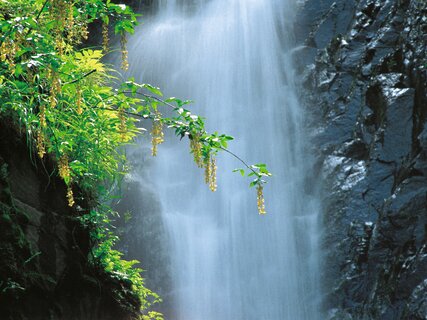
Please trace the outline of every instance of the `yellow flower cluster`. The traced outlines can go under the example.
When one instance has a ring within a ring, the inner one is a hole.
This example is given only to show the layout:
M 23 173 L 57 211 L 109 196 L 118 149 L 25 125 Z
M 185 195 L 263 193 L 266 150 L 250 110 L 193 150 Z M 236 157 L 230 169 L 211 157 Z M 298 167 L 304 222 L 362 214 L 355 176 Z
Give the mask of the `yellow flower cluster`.
M 104 22 L 102 27 L 103 45 L 103 49 L 105 55 L 108 51 L 109 45 L 109 34 L 108 23 Z
M 70 169 L 69 165 L 68 156 L 65 154 L 60 157 L 58 166 L 59 168 L 59 174 L 61 178 L 65 180 L 70 177 Z
M 62 55 L 66 46 L 65 42 L 63 41 L 62 34 L 65 28 L 67 31 L 67 39 L 70 43 L 75 36 L 74 24 L 74 16 L 73 1 L 59 0 L 53 0 L 49 8 L 49 12 L 51 17 L 56 24 L 55 27 L 56 36 L 55 43 L 56 49 L 60 55 Z
M 82 108 L 82 91 L 80 85 L 77 85 L 76 90 L 76 102 L 77 110 L 76 110 L 78 115 L 81 115 L 83 111 Z
M 123 32 L 121 35 L 121 39 L 120 41 L 121 45 L 122 61 L 121 66 L 122 70 L 127 71 L 129 67 L 128 59 L 127 40 L 126 34 Z
M 45 146 L 45 140 L 43 132 L 40 129 L 37 133 L 36 146 L 38 155 L 42 160 L 46 153 Z
M 266 214 L 264 199 L 263 190 L 263 186 L 259 184 L 258 183 L 257 190 L 257 203 L 259 214 L 262 215 Z
M 46 115 L 45 113 L 46 109 L 44 104 L 43 103 L 40 107 L 39 118 L 40 127 L 42 128 L 46 127 Z
M 65 44 L 63 40 L 62 35 L 59 33 L 58 33 L 55 40 L 55 46 L 57 51 L 59 55 L 63 55 L 64 54 Z
M 11 42 L 9 39 L 5 39 L 1 44 L 0 47 L 0 59 L 1 61 L 5 61 L 7 60 L 9 55 L 11 55 L 12 49 Z
M 204 160 L 204 165 L 205 171 L 204 173 L 205 183 L 208 184 L 210 183 L 210 179 L 211 175 L 210 172 L 211 168 L 210 163 L 210 158 L 208 158 Z
M 67 27 L 68 31 L 67 38 L 69 42 L 72 42 L 74 37 L 74 15 L 73 2 L 71 1 L 68 5 Z
M 49 77 L 51 81 L 50 94 L 49 98 L 50 104 L 50 105 L 53 109 L 55 107 L 57 103 L 57 98 L 56 100 L 57 95 L 61 92 L 61 88 L 60 79 L 58 75 L 55 71 L 49 70 L 48 73 L 48 79 Z
M 50 15 L 55 19 L 56 23 L 58 29 L 65 25 L 65 24 L 67 17 L 67 2 L 64 0 L 53 0 L 51 5 L 49 8 Z
M 80 28 L 78 30 L 81 37 L 82 38 L 85 40 L 89 39 L 88 38 L 89 33 L 88 28 L 88 26 L 86 22 L 83 22 L 80 26 Z
M 214 192 L 217 190 L 217 180 L 216 175 L 217 169 L 216 160 L 215 158 L 211 156 L 212 157 L 206 158 L 204 163 L 205 169 L 205 183 L 208 184 L 211 191 Z
M 68 155 L 64 154 L 59 158 L 58 165 L 59 175 L 67 184 L 67 195 L 66 195 L 69 207 L 71 207 L 75 204 L 72 188 L 71 189 L 70 169 Z
M 3 41 L 0 47 L 0 61 L 4 61 L 4 62 L 8 63 L 10 72 L 13 72 L 15 65 L 14 58 L 18 49 L 18 45 L 17 41 L 14 41 L 10 39 L 5 39 L 7 40 Z
M 88 18 L 83 16 L 81 18 L 77 20 L 73 20 L 73 25 L 72 29 L 69 30 L 68 39 L 68 40 L 73 42 L 73 44 L 78 44 L 82 42 L 82 39 L 87 40 L 89 34 L 87 22 Z
M 87 40 L 89 35 L 88 27 L 87 22 L 84 18 L 77 20 L 73 21 L 73 27 L 68 31 L 68 35 L 67 37 L 69 42 L 72 42 L 72 44 L 78 44 L 82 42 L 82 39 Z
M 163 124 L 160 120 L 160 113 L 156 112 L 156 118 L 153 122 L 152 131 L 151 129 L 152 142 L 151 140 L 152 146 L 151 150 L 152 152 L 152 156 L 156 156 L 157 154 L 157 146 L 162 143 L 164 142 Z
M 71 207 L 75 204 L 73 193 L 72 189 L 70 185 L 68 185 L 67 188 L 67 194 L 68 206 Z
M 120 121 L 119 127 L 120 139 L 123 142 L 125 142 L 127 138 L 126 137 L 127 129 L 126 122 L 126 118 L 123 109 L 119 109 L 118 113 L 118 117 Z
M 190 148 L 193 155 L 194 160 L 198 167 L 201 168 L 203 167 L 202 152 L 202 144 L 200 141 L 200 137 L 197 135 L 193 135 L 193 136 L 190 142 Z

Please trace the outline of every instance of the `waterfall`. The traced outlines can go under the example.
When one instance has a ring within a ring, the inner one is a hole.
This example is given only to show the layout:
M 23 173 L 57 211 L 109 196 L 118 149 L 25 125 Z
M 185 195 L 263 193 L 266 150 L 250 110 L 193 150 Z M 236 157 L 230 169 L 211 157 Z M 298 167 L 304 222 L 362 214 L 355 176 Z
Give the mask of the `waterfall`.
M 171 134 L 166 136 L 166 143 L 159 147 L 159 154 L 149 167 L 149 175 L 144 175 L 158 195 L 170 250 L 170 273 L 172 288 L 168 298 L 173 306 L 171 319 L 184 320 L 279 320 L 320 319 L 317 308 L 319 298 L 318 279 L 318 205 L 316 197 L 305 192 L 309 165 L 304 136 L 304 116 L 297 98 L 290 55 L 292 18 L 295 5 L 292 0 L 204 0 L 192 1 L 164 0 L 158 2 L 157 10 L 143 19 L 143 24 L 129 44 L 131 74 L 138 81 L 158 85 L 167 95 L 196 101 L 190 108 L 194 113 L 207 118 L 207 128 L 232 135 L 237 139 L 230 144 L 230 149 L 250 163 L 265 162 L 274 175 L 264 189 L 267 215 L 261 216 L 257 214 L 256 190 L 248 187 L 250 181 L 231 171 L 243 165 L 227 154 L 218 155 L 218 191 L 214 194 L 204 184 L 203 171 L 194 164 L 186 142 L 180 142 Z

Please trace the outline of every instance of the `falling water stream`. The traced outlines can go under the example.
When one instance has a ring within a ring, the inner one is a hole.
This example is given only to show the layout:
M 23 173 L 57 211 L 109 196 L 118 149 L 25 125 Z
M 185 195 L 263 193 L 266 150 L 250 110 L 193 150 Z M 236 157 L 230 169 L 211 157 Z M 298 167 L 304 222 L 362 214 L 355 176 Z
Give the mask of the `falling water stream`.
M 229 145 L 230 149 L 250 163 L 266 162 L 274 175 L 265 189 L 267 215 L 261 216 L 257 214 L 256 190 L 248 187 L 249 181 L 230 171 L 243 165 L 227 154 L 218 155 L 218 191 L 214 194 L 204 185 L 203 170 L 197 168 L 188 151 L 187 142 L 179 142 L 172 134 L 166 137 L 167 142 L 159 147 L 159 155 L 150 168 L 150 179 L 161 202 L 163 223 L 166 227 L 170 251 L 172 288 L 170 296 L 173 311 L 172 320 L 281 320 L 320 319 L 317 308 L 319 298 L 318 283 L 317 217 L 318 209 L 317 198 L 305 192 L 308 164 L 303 127 L 304 115 L 298 103 L 292 74 L 291 51 L 291 29 L 294 4 L 292 0 L 197 0 L 191 1 L 165 0 L 159 2 L 157 10 L 150 16 L 145 17 L 144 24 L 129 43 L 131 74 L 141 81 L 160 86 L 165 94 L 196 101 L 190 108 L 195 113 L 207 118 L 207 128 L 232 135 L 237 139 Z

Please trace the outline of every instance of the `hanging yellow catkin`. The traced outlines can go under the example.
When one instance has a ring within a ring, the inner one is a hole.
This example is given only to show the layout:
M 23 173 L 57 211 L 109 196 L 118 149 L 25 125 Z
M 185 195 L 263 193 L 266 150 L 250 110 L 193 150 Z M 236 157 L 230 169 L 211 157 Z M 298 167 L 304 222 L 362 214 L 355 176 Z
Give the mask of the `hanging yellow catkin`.
M 81 26 L 80 24 L 79 33 L 81 38 L 85 40 L 87 40 L 89 35 L 88 26 L 86 22 L 82 22 Z
M 60 177 L 65 180 L 69 179 L 70 177 L 70 169 L 69 165 L 68 156 L 65 154 L 60 157 L 58 166 L 59 172 Z
M 14 72 L 15 64 L 15 55 L 19 48 L 19 46 L 16 39 L 15 40 L 9 39 L 5 39 L 2 43 L 0 47 L 0 61 L 3 61 L 7 63 L 9 68 L 9 70 L 12 74 Z
M 65 44 L 63 40 L 62 35 L 59 33 L 58 33 L 55 40 L 55 46 L 56 50 L 59 55 L 63 55 L 64 54 Z
M 0 61 L 5 61 L 7 60 L 7 56 L 10 54 L 10 50 L 9 39 L 6 39 L 1 43 L 0 48 Z
M 108 23 L 104 22 L 103 23 L 102 28 L 103 46 L 103 51 L 105 55 L 108 51 L 109 47 L 109 32 Z
M 46 110 L 45 106 L 43 103 L 40 107 L 39 118 L 40 127 L 42 128 L 46 127 L 46 113 L 45 115 Z
M 209 185 L 210 184 L 211 172 L 211 165 L 210 156 L 208 156 L 208 157 L 204 159 L 204 165 L 205 171 L 204 173 L 205 183 Z
M 193 155 L 194 160 L 198 167 L 201 168 L 203 167 L 202 152 L 202 144 L 200 141 L 200 137 L 197 135 L 193 135 L 193 136 L 190 142 L 190 149 Z
M 122 70 L 127 71 L 129 67 L 128 59 L 127 40 L 126 33 L 124 32 L 122 32 L 120 41 L 121 45 L 122 61 L 121 66 Z
M 78 19 L 74 21 L 74 27 L 73 34 L 75 38 L 74 39 L 74 44 L 81 43 L 82 39 L 87 40 L 89 34 L 87 21 L 90 19 L 85 15 L 79 15 Z
M 74 38 L 74 6 L 72 0 L 68 5 L 67 12 L 68 10 L 67 19 L 67 25 L 66 23 L 67 29 L 67 40 L 70 42 L 72 42 Z
M 38 155 L 42 160 L 46 153 L 45 146 L 45 140 L 43 132 L 40 130 L 39 129 L 37 133 L 36 146 Z
M 263 186 L 259 184 L 257 186 L 257 203 L 259 214 L 262 215 L 266 214 L 265 207 L 263 191 Z
M 51 2 L 52 4 L 49 9 L 49 12 L 55 24 L 55 29 L 54 31 L 56 35 L 55 42 L 55 48 L 59 55 L 62 55 L 64 52 L 65 45 L 63 41 L 62 34 L 63 28 L 67 25 L 66 21 L 68 17 L 67 11 L 68 6 L 65 0 L 56 0 Z
M 67 4 L 65 0 L 56 0 L 54 1 L 56 12 L 56 18 L 58 29 L 59 29 L 63 28 L 66 24 L 67 14 Z
M 163 124 L 161 120 L 160 119 L 161 116 L 159 112 L 158 113 L 157 111 L 155 120 L 153 122 L 151 133 L 150 133 L 152 137 L 151 143 L 152 141 L 152 146 L 151 150 L 152 152 L 152 156 L 156 156 L 157 154 L 157 146 L 162 143 L 164 142 Z
M 53 109 L 56 106 L 57 102 L 57 97 L 58 95 L 61 91 L 61 86 L 60 79 L 57 73 L 57 72 L 50 70 L 48 73 L 49 76 L 50 74 L 51 83 L 49 99 L 50 103 L 50 105 Z
M 212 192 L 215 192 L 217 189 L 217 185 L 216 180 L 217 182 L 216 176 L 217 168 L 216 163 L 216 159 L 213 157 L 211 157 L 210 166 L 210 174 L 209 183 L 209 187 Z
M 49 12 L 53 23 L 55 23 L 54 31 L 55 37 L 55 48 L 57 52 L 58 52 L 61 56 L 63 52 L 62 45 L 62 31 L 61 29 L 64 25 L 65 18 L 63 14 L 62 5 L 62 1 L 60 0 L 53 0 L 50 7 Z
M 70 185 L 68 185 L 67 188 L 67 196 L 68 206 L 71 207 L 75 204 L 74 197 L 72 189 Z

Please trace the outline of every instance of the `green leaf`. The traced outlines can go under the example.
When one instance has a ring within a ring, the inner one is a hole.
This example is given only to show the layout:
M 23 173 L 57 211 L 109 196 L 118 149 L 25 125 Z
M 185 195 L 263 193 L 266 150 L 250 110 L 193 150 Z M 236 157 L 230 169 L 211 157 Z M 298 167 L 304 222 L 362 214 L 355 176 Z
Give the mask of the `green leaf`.
M 160 90 L 160 89 L 149 84 L 143 84 L 142 87 L 143 87 L 152 93 L 156 95 L 163 96 L 163 94 Z
M 233 172 L 238 172 L 243 176 L 245 176 L 245 170 L 241 168 L 236 168 L 238 169 L 234 169 Z
M 24 69 L 23 68 L 21 64 L 17 64 L 15 68 L 15 76 L 18 77 L 22 74 L 23 74 Z

